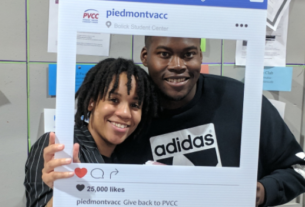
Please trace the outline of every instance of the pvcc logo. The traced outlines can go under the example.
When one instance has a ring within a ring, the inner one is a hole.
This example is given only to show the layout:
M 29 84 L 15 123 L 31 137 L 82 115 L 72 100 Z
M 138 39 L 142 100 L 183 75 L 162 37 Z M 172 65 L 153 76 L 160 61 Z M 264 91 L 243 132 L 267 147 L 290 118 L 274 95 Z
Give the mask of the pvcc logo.
M 91 9 L 87 9 L 89 10 L 84 11 L 83 18 L 83 22 L 86 23 L 98 23 L 99 16 L 99 12 L 97 10 Z

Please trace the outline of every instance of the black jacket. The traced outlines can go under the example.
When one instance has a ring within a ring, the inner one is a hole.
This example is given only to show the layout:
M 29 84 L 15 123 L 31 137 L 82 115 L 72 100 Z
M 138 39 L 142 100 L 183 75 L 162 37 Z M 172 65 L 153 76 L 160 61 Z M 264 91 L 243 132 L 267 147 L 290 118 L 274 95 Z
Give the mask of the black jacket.
M 24 184 L 26 191 L 26 195 L 27 201 L 26 206 L 29 207 L 45 206 L 52 197 L 53 195 L 53 190 L 43 183 L 42 178 L 42 170 L 44 166 L 43 153 L 44 148 L 48 146 L 49 142 L 49 133 L 46 133 L 39 138 L 32 147 L 27 160 L 25 167 L 25 177 Z M 90 133 L 85 125 L 81 127 L 75 126 L 74 131 L 74 143 L 79 143 L 80 147 L 79 154 L 79 158 L 82 163 L 117 163 L 117 159 L 113 156 L 112 158 L 108 158 L 101 155 Z
M 121 145 L 117 148 L 120 162 L 127 163 L 142 164 L 149 160 L 153 160 L 170 165 L 187 161 L 187 165 L 206 166 L 239 167 L 240 161 L 240 151 L 244 86 L 241 82 L 225 77 L 210 75 L 201 75 L 197 85 L 197 91 L 195 96 L 189 104 L 181 108 L 174 110 L 164 110 L 159 118 L 154 119 L 152 123 L 139 138 L 137 142 L 128 139 Z M 280 116 L 278 112 L 266 98 L 263 98 L 261 125 L 258 176 L 258 181 L 264 185 L 266 194 L 264 206 L 271 206 L 286 203 L 305 191 L 305 178 L 300 174 L 305 173 L 303 165 L 305 165 L 305 161 L 295 155 L 303 151 L 286 125 Z M 190 129 L 194 127 L 207 126 L 214 126 L 215 128 L 215 134 L 207 132 L 201 137 L 197 135 L 197 146 L 194 141 L 195 137 L 191 135 Z M 185 137 L 170 137 L 174 134 L 166 134 L 180 130 L 179 134 L 185 134 Z M 186 139 L 192 140 L 194 146 L 191 146 L 187 143 Z M 153 137 L 158 140 L 157 143 L 151 142 Z M 184 147 L 181 146 L 184 140 Z M 181 161 L 181 151 L 183 155 Z

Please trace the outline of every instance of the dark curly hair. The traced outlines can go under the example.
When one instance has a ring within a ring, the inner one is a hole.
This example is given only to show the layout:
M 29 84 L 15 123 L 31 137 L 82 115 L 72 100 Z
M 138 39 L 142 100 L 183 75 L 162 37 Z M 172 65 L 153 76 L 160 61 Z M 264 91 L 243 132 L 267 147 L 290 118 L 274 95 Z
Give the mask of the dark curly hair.
M 139 134 L 145 124 L 147 126 L 152 118 L 157 115 L 157 107 L 158 103 L 157 98 L 154 91 L 154 85 L 151 79 L 145 71 L 139 66 L 134 64 L 133 60 L 128 60 L 120 58 L 116 59 L 112 58 L 108 58 L 100 62 L 88 71 L 82 84 L 74 97 L 77 99 L 77 111 L 75 115 L 75 122 L 79 127 L 85 124 L 85 120 L 89 118 L 90 114 L 88 110 L 89 102 L 92 101 L 96 103 L 106 96 L 109 89 L 109 86 L 115 76 L 113 87 L 110 90 L 108 94 L 109 95 L 114 92 L 117 88 L 119 84 L 119 75 L 125 72 L 127 75 L 127 90 L 128 94 L 130 93 L 132 76 L 134 76 L 136 81 L 137 89 L 136 93 L 139 99 L 140 106 L 143 102 L 142 110 L 142 114 L 141 121 L 133 134 L 134 137 Z

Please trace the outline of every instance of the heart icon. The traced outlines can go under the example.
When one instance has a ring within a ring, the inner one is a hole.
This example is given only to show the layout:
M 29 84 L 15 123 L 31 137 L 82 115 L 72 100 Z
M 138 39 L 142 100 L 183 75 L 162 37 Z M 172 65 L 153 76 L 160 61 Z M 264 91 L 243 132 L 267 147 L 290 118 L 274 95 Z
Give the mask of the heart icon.
M 76 188 L 80 191 L 82 191 L 85 187 L 85 185 L 81 185 L 80 184 L 76 185 Z
M 76 168 L 75 170 L 75 174 L 80 178 L 84 177 L 87 173 L 87 169 L 85 168 Z

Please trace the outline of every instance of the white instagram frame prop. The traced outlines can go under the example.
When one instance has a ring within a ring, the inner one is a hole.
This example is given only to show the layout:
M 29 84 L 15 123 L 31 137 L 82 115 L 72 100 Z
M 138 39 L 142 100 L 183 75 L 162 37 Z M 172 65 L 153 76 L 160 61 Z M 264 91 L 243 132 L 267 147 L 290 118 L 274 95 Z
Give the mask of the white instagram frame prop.
M 259 142 L 263 73 L 263 61 L 265 37 L 265 28 L 267 0 L 244 1 L 248 4 L 264 4 L 266 8 L 260 9 L 254 8 L 233 8 L 235 3 L 230 7 L 231 0 L 218 0 L 213 2 L 226 2 L 227 6 L 210 5 L 206 6 L 190 5 L 166 4 L 152 3 L 123 1 L 62 0 L 61 0 L 59 10 L 58 61 L 57 79 L 56 122 L 56 130 L 57 142 L 65 144 L 65 151 L 56 154 L 56 158 L 72 157 L 74 123 L 76 46 L 76 37 L 77 31 L 90 32 L 100 32 L 118 34 L 185 37 L 227 39 L 239 39 L 248 41 L 247 61 L 245 79 L 241 153 L 240 168 L 191 167 L 173 166 L 155 166 L 107 164 L 73 164 L 55 169 L 59 171 L 73 171 L 77 168 L 87 168 L 87 173 L 83 178 L 75 177 L 56 181 L 54 189 L 54 207 L 79 206 L 93 206 L 97 205 L 110 206 L 108 201 L 120 201 L 120 205 L 127 205 L 128 201 L 124 204 L 125 200 L 130 200 L 130 205 L 135 201 L 137 206 L 142 206 L 140 201 L 151 202 L 153 206 L 158 206 L 159 202 L 161 206 L 172 205 L 185 206 L 255 206 Z M 114 9 L 120 11 L 144 11 L 166 13 L 168 18 L 166 21 L 144 18 L 122 18 L 117 16 L 107 17 L 105 11 Z M 107 28 L 106 21 L 123 24 L 135 24 L 154 25 L 168 27 L 168 31 L 146 30 L 118 29 L 111 26 Z M 123 188 L 125 193 L 97 192 L 87 192 L 88 186 L 95 186 Z M 83 22 L 83 13 L 90 8 L 99 12 L 99 18 L 97 23 Z M 97 179 L 91 176 L 92 173 L 100 173 L 103 178 Z M 76 190 L 77 184 L 86 186 L 83 191 Z M 120 172 L 111 179 L 110 174 L 116 169 Z M 247 27 L 236 27 L 236 24 L 247 24 Z M 92 172 L 97 167 L 98 171 Z M 154 2 L 162 2 L 158 0 Z M 196 2 L 192 0 L 188 2 Z

